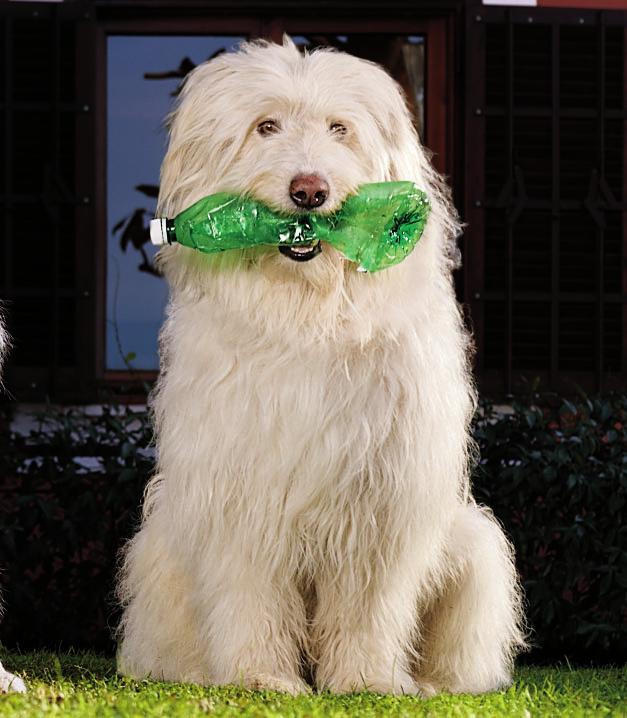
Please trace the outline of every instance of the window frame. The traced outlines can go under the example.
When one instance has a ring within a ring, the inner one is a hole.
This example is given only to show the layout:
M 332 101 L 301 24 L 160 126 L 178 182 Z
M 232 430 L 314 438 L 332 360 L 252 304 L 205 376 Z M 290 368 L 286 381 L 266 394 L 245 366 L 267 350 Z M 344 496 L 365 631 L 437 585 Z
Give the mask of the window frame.
M 372 33 L 425 36 L 425 138 L 433 155 L 433 162 L 440 172 L 451 175 L 454 155 L 453 61 L 452 24 L 450 16 L 443 14 L 421 17 L 376 18 L 316 17 L 293 15 L 258 16 L 252 15 L 212 17 L 213 8 L 206 8 L 206 15 L 192 17 L 165 15 L 153 18 L 137 17 L 104 20 L 94 24 L 91 41 L 94 45 L 95 107 L 99 108 L 94 118 L 95 167 L 106 168 L 107 114 L 107 38 L 112 35 L 235 35 L 254 38 L 263 37 L 280 43 L 284 33 L 299 34 L 322 32 L 337 34 Z M 136 401 L 144 384 L 155 382 L 159 370 L 124 371 L 106 368 L 107 214 L 107 172 L 100 171 L 94 179 L 95 299 L 94 373 L 97 385 Z

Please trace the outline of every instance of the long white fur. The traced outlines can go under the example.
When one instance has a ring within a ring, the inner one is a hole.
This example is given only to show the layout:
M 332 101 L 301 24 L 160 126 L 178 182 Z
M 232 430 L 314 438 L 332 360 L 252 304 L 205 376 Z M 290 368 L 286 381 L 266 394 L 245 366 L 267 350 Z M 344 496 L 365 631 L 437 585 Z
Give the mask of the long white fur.
M 6 670 L 0 662 L 0 693 L 17 692 L 22 693 L 26 692 L 26 687 L 22 679 Z
M 161 375 L 153 398 L 159 459 L 158 468 L 146 491 L 142 527 L 126 549 L 118 592 L 124 605 L 118 668 L 128 675 L 301 692 L 306 689 L 302 667 L 309 664 L 317 686 L 340 692 L 366 688 L 383 692 L 488 691 L 509 684 L 514 654 L 523 646 L 519 590 L 509 545 L 490 512 L 473 504 L 467 473 L 473 450 L 468 427 L 476 406 L 468 360 L 471 342 L 463 326 L 452 285 L 457 219 L 444 185 L 421 146 L 399 87 L 379 66 L 327 49 L 303 55 L 287 37 L 282 46 L 257 41 L 202 65 L 189 76 L 170 121 L 170 143 L 162 168 L 158 213 L 171 217 L 201 197 L 222 190 L 248 193 L 279 209 L 292 209 L 288 186 L 297 173 L 316 172 L 328 181 L 331 193 L 322 210 L 333 210 L 364 182 L 411 179 L 428 192 L 433 209 L 425 232 L 415 251 L 401 265 L 370 275 L 360 273 L 329 245 L 312 261 L 297 264 L 270 247 L 207 256 L 177 245 L 163 249 L 159 259 L 172 289 L 168 315 L 161 334 Z M 280 132 L 263 138 L 254 128 L 268 117 L 279 122 Z M 334 121 L 347 125 L 346 137 L 328 131 Z
M 22 679 L 7 671 L 0 662 L 0 693 L 6 693 L 10 691 L 21 692 L 25 692 L 26 689 Z M 4 360 L 10 344 L 8 335 L 3 324 L 3 318 L 0 306 L 0 391 L 2 387 L 2 371 Z M 0 604 L 0 615 L 2 611 L 2 607 Z

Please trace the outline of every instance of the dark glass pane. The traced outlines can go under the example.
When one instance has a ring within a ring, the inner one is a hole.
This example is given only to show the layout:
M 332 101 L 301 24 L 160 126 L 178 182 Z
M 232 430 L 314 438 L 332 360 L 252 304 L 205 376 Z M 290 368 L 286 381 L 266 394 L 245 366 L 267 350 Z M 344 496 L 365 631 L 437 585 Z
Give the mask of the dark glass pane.
M 485 286 L 487 290 L 505 290 L 507 277 L 507 228 L 504 211 L 499 209 L 495 210 L 490 209 L 485 212 L 485 234 L 484 257 Z
M 76 116 L 74 112 L 62 112 L 59 117 L 59 130 L 58 139 L 59 145 L 58 168 L 58 177 L 57 181 L 62 183 L 63 187 L 58 189 L 68 197 L 75 192 L 75 165 L 76 161 L 75 148 L 75 140 Z M 80 149 L 84 152 L 84 147 Z
M 74 328 L 76 324 L 76 300 L 73 298 L 61 298 L 59 301 L 59 319 L 56 326 L 55 339 L 58 352 L 58 359 L 59 365 L 64 367 L 73 366 L 77 364 L 76 350 L 77 338 Z
M 12 285 L 18 289 L 32 289 L 39 290 L 51 287 L 53 280 L 52 272 L 53 260 L 53 243 L 50 235 L 46 228 L 50 226 L 50 218 L 40 203 L 36 204 L 15 206 L 11 212 L 11 234 L 13 265 Z
M 604 67 L 606 84 L 605 91 L 606 107 L 614 109 L 623 109 L 625 101 L 624 74 L 624 66 L 625 62 L 624 53 L 624 37 L 625 29 L 621 26 L 615 27 L 607 27 L 605 30 L 605 63 Z
M 598 167 L 596 152 L 597 135 L 596 130 L 596 120 L 592 119 L 561 118 L 560 125 L 561 144 L 560 149 L 560 196 L 565 199 L 574 199 L 583 200 L 587 195 L 589 188 L 592 170 Z
M 595 292 L 597 285 L 596 271 L 597 263 L 597 251 L 596 228 L 587 213 L 563 212 L 560 219 L 560 237 L 559 241 L 560 277 L 559 285 L 561 291 L 572 292 Z
M 60 63 L 59 90 L 61 101 L 68 102 L 72 102 L 75 98 L 75 68 L 76 38 L 76 27 L 73 22 L 61 23 L 60 30 L 59 63 Z
M 547 212 L 523 211 L 513 228 L 513 289 L 519 291 L 551 291 L 551 240 L 552 222 L 551 215 Z
M 58 266 L 58 282 L 60 288 L 73 288 L 75 285 L 76 271 L 76 241 L 84 240 L 84 238 L 77 238 L 75 232 L 75 208 L 71 205 L 66 205 L 59 208 L 59 215 L 61 231 L 59 232 L 58 243 L 58 251 L 56 259 Z
M 550 107 L 552 100 L 552 85 L 551 62 L 552 49 L 551 36 L 551 27 L 547 25 L 516 25 L 514 29 L 514 77 L 513 98 L 515 107 Z
M 597 30 L 592 27 L 562 26 L 560 30 L 560 106 L 565 107 L 577 107 L 589 109 L 596 107 L 597 95 Z
M 486 101 L 488 106 L 504 106 L 507 101 L 507 71 L 508 67 L 507 50 L 507 34 L 502 24 L 490 23 L 486 25 L 486 71 L 485 75 Z
M 546 369 L 550 363 L 550 346 L 551 316 L 550 303 L 514 301 L 512 311 L 512 365 L 513 369 L 532 370 Z
M 13 339 L 13 349 L 11 357 L 12 362 L 19 366 L 46 366 L 50 360 L 52 349 L 53 325 L 51 321 L 51 311 L 50 300 L 46 297 L 20 297 L 18 301 L 11 302 L 10 309 L 7 316 L 9 325 L 9 330 Z
M 484 317 L 485 322 L 484 337 L 484 366 L 488 369 L 504 369 L 506 352 L 505 351 L 506 335 L 505 331 L 506 315 L 506 308 L 504 302 L 498 302 L 486 301 Z
M 42 193 L 46 169 L 50 167 L 51 139 L 50 117 L 48 113 L 25 111 L 14 111 L 13 116 L 13 131 L 12 142 L 13 162 L 12 166 L 13 174 L 13 192 L 18 193 Z
M 603 323 L 604 333 L 604 369 L 612 371 L 620 371 L 621 367 L 622 341 L 623 332 L 627 323 L 627 314 L 622 304 L 616 303 L 604 305 L 604 319 Z
M 505 119 L 497 117 L 486 117 L 485 150 L 485 183 L 487 196 L 493 199 L 497 198 L 508 180 L 508 162 L 507 125 Z
M 8 21 L 6 18 L 0 17 L 0 57 L 2 60 L 0 63 L 0 102 L 5 101 L 6 79 L 6 74 L 8 70 L 5 66 L 6 48 L 5 44 L 6 28 L 6 24 Z
M 624 188 L 624 176 L 625 160 L 627 156 L 627 152 L 625 149 L 625 142 L 627 134 L 627 122 L 622 119 L 611 119 L 606 121 L 605 126 L 605 142 L 604 151 L 605 173 L 605 179 L 615 199 L 619 201 L 623 198 Z
M 593 370 L 595 366 L 596 344 L 596 305 L 592 303 L 562 303 L 559 309 L 559 369 L 576 371 Z
M 12 29 L 12 92 L 14 100 L 31 102 L 36 101 L 50 101 L 52 97 L 53 65 L 52 58 L 53 26 L 50 20 L 44 19 L 14 19 Z
M 603 266 L 604 276 L 604 291 L 618 293 L 622 292 L 622 275 L 625 264 L 624 249 L 624 217 L 622 213 L 614 211 L 605 213 L 605 221 L 606 225 L 604 235 L 604 262 Z
M 541 199 L 550 199 L 552 191 L 552 141 L 551 122 L 550 118 L 517 117 L 514 121 L 514 164 L 522 170 L 522 174 L 527 193 L 531 197 Z

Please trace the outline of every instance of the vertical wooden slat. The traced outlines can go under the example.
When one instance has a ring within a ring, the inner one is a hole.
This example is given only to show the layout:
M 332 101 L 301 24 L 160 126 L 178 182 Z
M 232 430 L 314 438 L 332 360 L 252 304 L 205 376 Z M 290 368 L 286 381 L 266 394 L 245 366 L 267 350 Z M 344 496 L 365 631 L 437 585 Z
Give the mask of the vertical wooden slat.
M 48 360 L 48 372 L 47 391 L 50 396 L 56 396 L 59 363 L 60 321 L 59 292 L 59 239 L 61 215 L 60 206 L 53 204 L 49 230 L 50 240 L 52 244 L 52 265 L 49 309 L 52 329 L 51 334 L 51 345 Z M 52 181 L 55 182 L 61 176 L 60 165 L 60 53 L 60 27 L 59 8 L 55 6 L 51 10 L 52 52 L 51 62 L 52 68 L 51 74 L 50 111 L 50 134 L 49 139 L 51 150 L 51 158 L 50 169 Z M 77 333 L 73 332 L 75 338 Z
M 445 174 L 449 171 L 449 157 L 447 142 L 450 124 L 448 88 L 448 64 L 446 24 L 440 20 L 428 22 L 426 31 L 425 58 L 426 62 L 425 85 L 426 110 L 425 115 L 425 142 L 434 154 L 432 161 L 438 171 Z
M 558 371 L 559 353 L 559 247 L 561 218 L 560 213 L 560 196 L 561 192 L 560 181 L 560 25 L 554 21 L 551 26 L 552 110 L 552 170 L 553 174 L 552 191 L 551 253 L 551 294 L 550 359 L 549 380 L 551 386 L 555 386 Z
M 13 263 L 12 256 L 11 223 L 12 203 L 11 198 L 13 193 L 12 182 L 12 128 L 13 124 L 12 109 L 13 83 L 13 34 L 12 29 L 13 17 L 7 13 L 4 19 L 4 59 L 3 66 L 5 92 L 4 101 L 4 118 L 5 122 L 3 142 L 4 148 L 5 165 L 2 169 L 4 176 L 4 185 L 5 201 L 3 211 L 3 239 L 2 266 L 4 291 L 6 296 L 10 296 L 13 287 L 12 276 L 12 269 Z
M 93 259 L 96 282 L 95 311 L 95 373 L 97 381 L 103 378 L 105 371 L 106 335 L 107 240 L 107 191 L 106 187 L 107 135 L 107 36 L 103 26 L 98 26 L 94 35 L 95 45 L 95 64 L 96 74 L 94 92 L 94 116 L 93 120 L 94 140 L 94 158 L 96 170 L 94 181 L 94 194 L 96 199 L 93 213 L 96 253 Z
M 599 178 L 604 180 L 605 174 L 604 141 L 605 131 L 605 38 L 604 13 L 600 11 L 597 26 L 597 169 Z M 604 227 L 597 224 L 596 234 L 597 238 L 597 309 L 596 316 L 597 322 L 596 341 L 597 345 L 596 360 L 596 387 L 598 392 L 602 391 L 603 386 L 604 352 L 604 239 Z
M 465 195 L 465 220 L 467 224 L 463 240 L 465 304 L 468 306 L 476 345 L 476 370 L 481 376 L 485 369 L 485 310 L 484 291 L 485 287 L 484 266 L 485 244 L 485 171 L 485 107 L 486 41 L 485 16 L 480 7 L 470 9 L 466 18 L 466 47 L 465 60 L 466 82 L 465 156 L 464 167 Z
M 103 82 L 104 66 L 97 61 L 100 49 L 99 35 L 93 13 L 85 5 L 83 10 L 76 20 L 76 39 L 75 56 L 76 60 L 75 99 L 77 106 L 75 138 L 75 167 L 77 204 L 75 210 L 76 241 L 75 248 L 77 298 L 76 321 L 78 339 L 77 346 L 78 373 L 77 378 L 77 393 L 86 399 L 94 397 L 94 388 L 98 367 L 99 338 L 104 326 L 104 315 L 97 315 L 98 279 L 103 273 L 103 264 L 106 260 L 106 249 L 102 244 L 103 232 L 96 219 L 96 212 L 100 212 L 100 222 L 104 221 L 104 205 L 96 199 L 105 197 L 96 193 L 95 183 L 98 177 L 101 187 L 105 186 L 102 148 L 96 141 L 96 119 L 102 112 L 98 94 Z
M 506 223 L 507 231 L 506 240 L 507 244 L 506 257 L 506 316 L 505 339 L 506 344 L 505 353 L 505 394 L 511 394 L 512 388 L 512 376 L 513 296 L 513 224 L 509 216 Z M 507 53 L 507 81 L 506 116 L 507 128 L 506 132 L 507 138 L 507 176 L 513 183 L 514 177 L 514 110 L 513 105 L 514 83 L 514 27 L 510 10 L 506 14 Z

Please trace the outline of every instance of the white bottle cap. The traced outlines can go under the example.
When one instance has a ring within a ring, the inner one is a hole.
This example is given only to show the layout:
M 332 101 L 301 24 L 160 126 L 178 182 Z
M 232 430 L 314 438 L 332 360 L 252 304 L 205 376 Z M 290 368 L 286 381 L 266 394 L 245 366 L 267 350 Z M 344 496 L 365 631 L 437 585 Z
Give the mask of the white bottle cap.
M 150 221 L 150 238 L 153 245 L 159 245 L 157 246 L 168 244 L 166 226 L 167 218 L 155 218 Z

